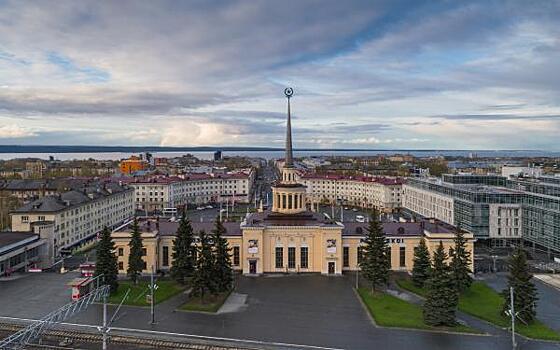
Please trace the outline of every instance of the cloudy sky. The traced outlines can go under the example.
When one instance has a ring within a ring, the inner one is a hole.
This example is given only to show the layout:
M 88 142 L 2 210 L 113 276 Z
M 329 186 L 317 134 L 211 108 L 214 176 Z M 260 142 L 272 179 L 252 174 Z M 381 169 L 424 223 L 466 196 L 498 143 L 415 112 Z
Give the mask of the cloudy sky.
M 295 147 L 329 148 L 432 149 L 560 149 L 560 1 L 370 1 L 138 1 L 0 1 L 0 144 L 197 146 L 201 145 L 260 146 L 283 146 L 286 103 L 282 91 L 288 85 L 295 89 L 292 107 Z

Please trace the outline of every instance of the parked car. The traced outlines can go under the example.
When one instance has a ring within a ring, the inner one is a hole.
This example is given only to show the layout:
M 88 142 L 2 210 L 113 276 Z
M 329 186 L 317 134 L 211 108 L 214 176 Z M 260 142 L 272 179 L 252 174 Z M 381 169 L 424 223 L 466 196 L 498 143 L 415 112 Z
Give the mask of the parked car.
M 200 207 L 200 206 L 195 209 L 197 210 L 203 210 L 206 208 L 202 207 Z
M 353 212 L 357 212 L 359 210 L 357 208 L 353 208 L 352 210 Z
M 344 210 L 349 210 L 349 207 L 344 207 Z
M 364 216 L 360 215 L 357 215 L 356 217 L 356 221 L 360 223 L 364 223 L 365 221 L 365 220 Z
M 204 208 L 209 209 L 213 209 L 213 206 L 212 205 L 208 205 Z

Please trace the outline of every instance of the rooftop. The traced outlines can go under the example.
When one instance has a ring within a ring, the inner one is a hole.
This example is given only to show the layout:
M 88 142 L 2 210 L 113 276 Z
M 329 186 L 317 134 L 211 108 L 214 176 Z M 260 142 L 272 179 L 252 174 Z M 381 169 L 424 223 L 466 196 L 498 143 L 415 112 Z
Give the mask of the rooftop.
M 402 184 L 406 181 L 401 178 L 376 177 L 370 176 L 350 176 L 330 174 L 325 174 L 307 173 L 301 176 L 302 179 L 320 179 L 340 181 L 354 181 L 375 183 L 379 183 L 385 185 L 396 185 Z
M 92 202 L 100 198 L 110 196 L 117 193 L 121 193 L 129 189 L 114 183 L 109 183 L 99 187 L 86 187 L 79 191 L 77 190 L 72 190 L 58 195 L 46 196 L 32 201 L 13 211 L 15 213 L 42 212 L 57 212 L 72 207 L 76 207 L 88 202 Z
M 39 240 L 39 235 L 33 233 L 27 232 L 0 232 L 0 251 L 7 249 L 11 246 L 16 246 L 23 243 L 27 240 L 34 238 Z

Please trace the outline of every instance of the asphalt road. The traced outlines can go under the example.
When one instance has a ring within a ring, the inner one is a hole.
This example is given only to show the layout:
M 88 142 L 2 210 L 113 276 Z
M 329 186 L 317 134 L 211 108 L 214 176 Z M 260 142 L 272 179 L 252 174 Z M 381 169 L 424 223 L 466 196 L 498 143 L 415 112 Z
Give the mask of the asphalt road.
M 255 278 L 241 277 L 238 283 L 237 293 L 247 294 L 247 307 L 239 312 L 215 315 L 174 311 L 186 298 L 182 295 L 156 306 L 156 325 L 149 325 L 150 313 L 148 308 L 123 307 L 113 326 L 120 327 L 209 336 L 349 349 L 435 349 L 511 349 L 510 338 L 504 333 L 500 336 L 482 336 L 449 334 L 382 328 L 375 327 L 353 291 L 351 278 L 313 275 L 309 276 L 288 276 Z M 75 276 L 70 274 L 60 275 L 44 273 L 30 276 L 19 280 L 0 283 L 0 315 L 36 319 L 70 300 L 70 293 L 64 283 Z M 101 323 L 101 305 L 95 305 L 68 322 L 96 325 Z M 530 341 L 520 338 L 520 349 L 559 349 L 560 344 Z M 559 295 L 556 290 L 549 303 L 556 303 Z M 109 307 L 110 316 L 115 307 Z

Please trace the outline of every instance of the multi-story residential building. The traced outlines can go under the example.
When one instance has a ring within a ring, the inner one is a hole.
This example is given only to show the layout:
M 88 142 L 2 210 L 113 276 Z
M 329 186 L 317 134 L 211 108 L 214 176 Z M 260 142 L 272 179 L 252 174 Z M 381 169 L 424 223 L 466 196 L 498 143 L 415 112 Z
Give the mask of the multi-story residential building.
M 43 197 L 28 203 L 10 213 L 11 219 L 11 230 L 15 232 L 29 232 L 34 224 L 38 222 L 54 222 L 54 249 L 53 253 L 56 257 L 61 251 L 69 249 L 96 238 L 97 234 L 105 227 L 113 228 L 134 216 L 134 189 L 113 183 L 108 183 L 101 186 L 84 187 L 81 191 L 73 190 L 57 195 Z
M 386 212 L 391 212 L 401 207 L 402 179 L 382 177 L 362 177 L 334 175 L 304 174 L 300 178 L 301 183 L 307 187 L 307 199 L 309 203 L 316 203 L 320 202 L 337 203 L 352 205 L 367 208 L 376 208 L 381 211 Z
M 180 175 L 173 177 L 154 176 L 150 177 L 121 179 L 134 188 L 136 208 L 140 210 L 153 211 L 162 211 L 166 208 L 175 208 L 189 204 L 195 204 L 229 202 L 250 202 L 252 194 L 252 188 L 255 178 L 255 173 L 251 168 L 240 172 L 221 174 L 196 174 Z
M 444 175 L 440 178 L 410 178 L 403 187 L 403 208 L 418 215 L 433 217 L 457 226 L 474 234 L 476 238 L 489 241 L 495 245 L 504 245 L 509 240 L 522 240 L 536 247 L 541 247 L 548 251 L 560 253 L 560 185 L 556 178 L 550 177 L 531 178 L 517 177 L 508 178 L 495 175 Z

